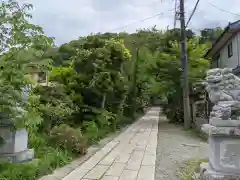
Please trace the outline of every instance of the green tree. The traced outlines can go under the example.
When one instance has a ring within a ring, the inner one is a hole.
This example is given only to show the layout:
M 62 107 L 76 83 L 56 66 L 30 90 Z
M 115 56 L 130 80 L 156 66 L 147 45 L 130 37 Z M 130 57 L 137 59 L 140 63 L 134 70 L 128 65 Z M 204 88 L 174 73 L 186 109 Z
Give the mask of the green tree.
M 166 111 L 172 114 L 167 114 L 170 120 L 175 121 L 181 121 L 183 120 L 182 108 L 182 67 L 180 59 L 180 44 L 177 42 L 172 42 L 170 50 L 172 54 L 166 53 L 156 53 L 150 63 L 149 68 L 149 73 L 155 75 L 158 86 L 158 89 L 154 89 L 159 93 L 164 96 L 168 99 L 168 103 L 165 107 L 165 113 Z M 206 50 L 207 46 L 204 44 L 199 44 L 199 38 L 195 38 L 189 40 L 187 45 L 189 70 L 189 79 L 190 87 L 194 83 L 200 80 L 204 77 L 206 71 L 209 67 L 209 63 L 208 60 L 202 58 Z
M 122 114 L 128 90 L 128 77 L 123 66 L 130 61 L 130 53 L 125 47 L 122 40 L 116 39 L 111 39 L 107 40 L 94 36 L 89 36 L 74 43 L 78 45 L 73 48 L 73 41 L 64 46 L 72 50 L 68 52 L 68 68 L 63 67 L 53 70 L 52 79 L 58 82 L 66 85 L 69 90 L 73 94 L 72 96 L 74 101 L 79 108 L 78 118 L 80 117 L 84 120 L 90 118 L 85 115 L 87 114 L 84 108 L 95 107 L 93 108 L 105 109 L 120 116 Z M 114 131 L 116 128 L 116 123 L 114 120 L 112 123 Z M 82 99 L 77 101 L 78 98 Z
M 22 94 L 23 88 L 27 86 L 30 82 L 26 76 L 33 65 L 35 66 L 39 63 L 34 60 L 39 60 L 43 52 L 41 48 L 37 48 L 37 42 L 41 44 L 41 46 L 48 46 L 52 43 L 52 39 L 47 38 L 43 33 L 42 29 L 38 26 L 33 25 L 28 22 L 28 20 L 31 16 L 27 11 L 33 7 L 29 4 L 23 4 L 21 7 L 16 1 L 10 0 L 7 1 L 3 1 L 0 6 L 0 14 L 1 18 L 0 33 L 1 40 L 0 47 L 0 65 L 1 69 L 0 74 L 0 83 L 1 81 L 0 90 L 1 97 L 0 100 L 1 105 L 0 108 L 0 112 L 4 113 L 5 118 L 12 120 L 18 126 L 30 125 L 36 123 L 37 125 L 40 121 L 36 108 L 34 108 L 37 102 L 37 97 L 30 94 L 28 101 L 23 100 L 23 96 Z
M 221 34 L 223 31 L 224 30 L 220 27 L 215 27 L 217 28 L 206 28 L 202 30 L 201 31 L 201 35 L 200 42 L 203 43 L 210 42 L 212 43 L 217 40 L 217 39 Z

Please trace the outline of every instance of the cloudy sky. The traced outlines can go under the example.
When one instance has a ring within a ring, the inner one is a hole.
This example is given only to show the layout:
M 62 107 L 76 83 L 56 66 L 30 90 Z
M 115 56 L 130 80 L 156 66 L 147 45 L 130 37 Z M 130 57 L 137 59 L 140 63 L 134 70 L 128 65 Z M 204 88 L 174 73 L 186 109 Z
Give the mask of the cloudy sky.
M 32 3 L 35 6 L 32 12 L 33 16 L 33 23 L 42 26 L 46 34 L 56 38 L 56 43 L 61 44 L 85 35 L 92 33 L 109 31 L 116 32 L 123 31 L 132 32 L 140 28 L 148 28 L 155 25 L 160 29 L 173 28 L 174 4 L 173 0 L 20 0 L 18 1 Z M 229 22 L 232 22 L 240 19 L 240 4 L 240 0 L 200 0 L 198 8 L 189 26 L 191 28 L 197 31 L 201 28 L 209 27 L 224 26 Z M 188 17 L 195 4 L 196 0 L 186 0 L 186 19 Z M 162 13 L 161 15 L 138 23 L 133 22 L 158 14 Z M 220 10 L 209 4 L 211 3 L 223 10 Z M 121 27 L 128 24 L 133 24 L 126 27 Z M 239 14 L 239 16 L 231 14 L 232 13 Z M 228 13 L 224 11 L 232 12 Z

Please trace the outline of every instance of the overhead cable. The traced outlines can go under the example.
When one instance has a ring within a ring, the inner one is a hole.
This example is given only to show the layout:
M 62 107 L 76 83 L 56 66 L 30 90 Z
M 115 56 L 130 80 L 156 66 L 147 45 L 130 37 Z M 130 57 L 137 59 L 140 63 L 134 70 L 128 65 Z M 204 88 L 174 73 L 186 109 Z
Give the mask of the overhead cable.
M 217 9 L 226 13 L 231 14 L 236 16 L 240 16 L 240 14 L 234 13 L 227 10 L 221 8 L 215 5 L 211 2 L 208 0 L 206 0 L 206 2 Z
M 187 22 L 185 27 L 187 27 L 191 20 L 193 16 L 196 11 L 197 8 L 200 1 L 201 0 L 197 0 L 197 1 L 191 14 Z
M 160 16 L 163 16 L 165 14 L 163 13 L 160 13 L 153 15 L 139 20 L 125 25 L 121 26 L 117 28 L 115 28 L 107 32 L 112 32 L 117 30 L 122 29 L 129 26 L 142 22 L 143 22 L 150 19 Z M 175 9 L 169 9 L 171 10 L 167 10 L 169 11 L 173 11 Z

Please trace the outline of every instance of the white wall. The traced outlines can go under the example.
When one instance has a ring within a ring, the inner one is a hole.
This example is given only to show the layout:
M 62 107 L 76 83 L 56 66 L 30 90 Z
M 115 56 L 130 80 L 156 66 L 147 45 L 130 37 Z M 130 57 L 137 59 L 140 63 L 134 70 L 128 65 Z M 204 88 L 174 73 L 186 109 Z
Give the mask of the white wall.
M 240 53 L 240 33 L 239 33 L 236 35 L 226 43 L 226 45 L 224 46 L 220 52 L 219 67 L 222 68 L 227 67 L 231 68 L 235 68 L 240 65 L 239 63 Z M 232 43 L 233 54 L 229 59 L 228 56 L 228 45 L 231 41 Z
M 238 39 L 238 45 L 237 43 L 238 49 L 238 66 L 240 66 L 240 34 L 239 32 L 237 37 Z

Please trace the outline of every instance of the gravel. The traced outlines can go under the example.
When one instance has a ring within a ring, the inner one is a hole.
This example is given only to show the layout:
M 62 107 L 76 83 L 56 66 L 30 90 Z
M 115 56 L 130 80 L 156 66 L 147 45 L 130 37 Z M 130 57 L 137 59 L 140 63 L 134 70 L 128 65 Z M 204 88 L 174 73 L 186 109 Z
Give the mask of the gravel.
M 206 142 L 197 137 L 189 135 L 185 133 L 182 126 L 173 124 L 169 124 L 167 120 L 164 116 L 161 116 L 159 122 L 158 143 L 157 150 L 156 167 L 155 180 L 179 180 L 178 174 L 179 168 L 185 164 L 185 162 L 191 159 L 203 159 L 208 157 L 208 146 Z

